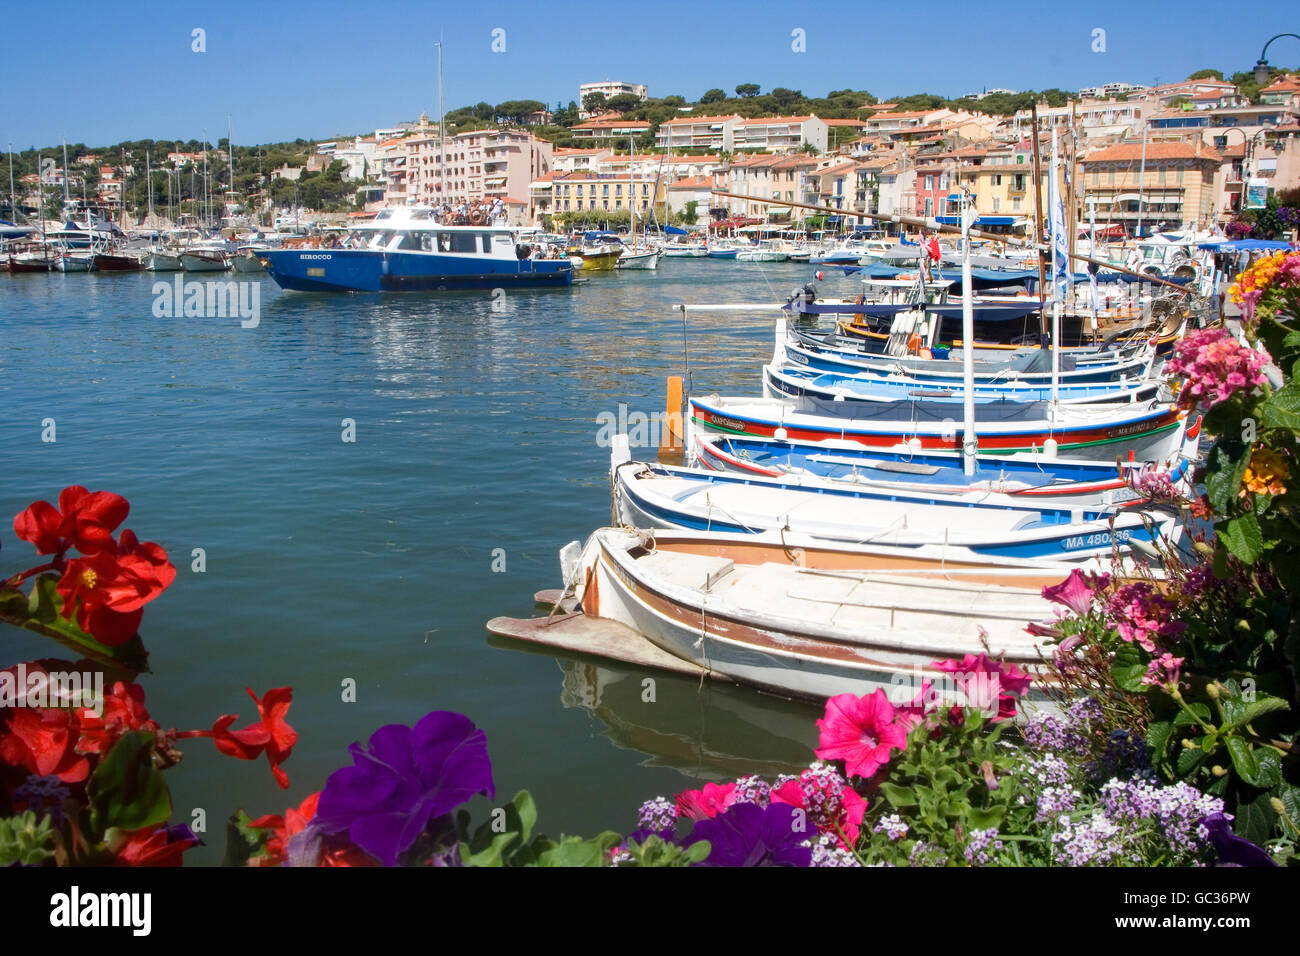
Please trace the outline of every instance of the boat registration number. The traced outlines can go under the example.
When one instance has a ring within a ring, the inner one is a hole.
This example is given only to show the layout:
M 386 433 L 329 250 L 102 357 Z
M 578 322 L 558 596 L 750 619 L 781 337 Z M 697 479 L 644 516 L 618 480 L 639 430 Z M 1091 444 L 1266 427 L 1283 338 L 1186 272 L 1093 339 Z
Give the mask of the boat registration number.
M 1064 542 L 1064 549 L 1069 551 L 1106 546 L 1116 541 L 1122 543 L 1127 542 L 1133 533 L 1128 530 L 1119 530 L 1113 535 L 1109 532 L 1100 532 L 1089 535 L 1067 537 Z
M 325 277 L 325 269 L 318 267 L 309 267 L 306 271 L 307 277 Z
M 709 414 L 709 420 L 713 423 L 721 427 L 735 431 L 744 432 L 746 429 L 746 424 L 738 420 L 714 414 Z

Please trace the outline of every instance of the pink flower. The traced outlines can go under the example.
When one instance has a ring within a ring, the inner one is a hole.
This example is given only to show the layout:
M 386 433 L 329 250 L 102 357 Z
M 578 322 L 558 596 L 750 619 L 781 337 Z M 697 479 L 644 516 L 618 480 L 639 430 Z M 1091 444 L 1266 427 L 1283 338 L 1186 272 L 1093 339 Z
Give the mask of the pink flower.
M 1179 396 L 1180 403 L 1189 408 L 1200 403 L 1210 408 L 1231 398 L 1236 392 L 1251 389 L 1267 382 L 1262 370 L 1271 360 L 1266 353 L 1242 344 L 1226 329 L 1218 327 L 1189 332 L 1176 346 L 1172 357 L 1166 362 L 1165 373 L 1183 376 L 1185 381 Z M 1249 322 L 1259 297 L 1259 292 L 1248 292 L 1243 295 L 1242 306 L 1243 314 Z
M 868 802 L 857 793 L 839 771 L 826 764 L 813 764 L 796 779 L 790 779 L 771 791 L 771 803 L 784 803 L 805 810 L 819 832 L 833 834 L 847 850 L 856 844 Z
M 1150 661 L 1145 674 L 1140 681 L 1145 685 L 1175 686 L 1179 683 L 1180 669 L 1184 659 L 1173 657 L 1170 653 L 1166 652 Z
M 1155 639 L 1159 637 L 1173 637 L 1185 630 L 1186 624 L 1173 618 L 1175 607 L 1173 602 L 1147 582 L 1140 581 L 1120 587 L 1111 594 L 1106 606 L 1107 622 L 1117 630 L 1123 640 L 1137 643 L 1144 649 L 1153 654 L 1156 650 Z
M 1109 575 L 1104 573 L 1099 575 L 1088 574 L 1077 568 L 1072 570 L 1066 580 L 1059 585 L 1043 587 L 1042 595 L 1045 599 L 1065 606 L 1079 616 L 1084 616 L 1091 610 L 1096 591 L 1106 586 L 1109 581 Z
M 882 689 L 861 697 L 851 694 L 836 695 L 828 700 L 824 717 L 816 722 L 820 730 L 819 745 L 815 752 L 818 757 L 827 760 L 843 759 L 848 775 L 869 778 L 884 764 L 889 761 L 891 748 L 906 750 L 907 727 L 895 721 L 895 710 Z
M 706 783 L 702 789 L 685 791 L 678 795 L 676 803 L 677 817 L 686 816 L 695 821 L 714 817 L 728 808 L 735 802 L 736 783 L 732 782 L 724 785 Z
M 1016 714 L 1016 700 L 1024 695 L 1033 680 L 1015 665 L 995 661 L 982 652 L 979 656 L 968 654 L 959 662 L 951 659 L 932 663 L 935 668 L 953 675 L 969 706 L 985 712 L 991 711 L 996 702 L 997 709 L 993 721 L 1013 718 Z M 1078 572 L 1072 570 L 1071 578 Z

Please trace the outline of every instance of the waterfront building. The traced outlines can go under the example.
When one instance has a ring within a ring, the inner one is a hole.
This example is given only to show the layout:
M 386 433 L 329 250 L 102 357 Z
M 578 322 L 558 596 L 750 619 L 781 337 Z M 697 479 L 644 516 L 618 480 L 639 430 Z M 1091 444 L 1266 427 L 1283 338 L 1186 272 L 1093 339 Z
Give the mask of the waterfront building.
M 639 216 L 650 212 L 652 204 L 656 215 L 662 218 L 667 197 L 667 184 L 652 174 L 638 173 L 619 175 L 576 172 L 572 173 L 553 173 L 534 178 L 529 188 L 531 218 L 536 221 L 543 215 L 574 211 L 603 209 L 617 211 L 634 208 Z
M 712 189 L 715 187 L 713 177 L 705 175 L 679 179 L 668 184 L 666 190 L 669 213 L 678 214 L 685 212 L 688 203 L 695 202 L 698 216 L 697 222 L 703 222 L 707 217 L 707 211 L 713 203 Z
M 795 153 L 791 154 L 758 154 L 745 156 L 730 163 L 726 170 L 726 191 L 752 198 L 748 200 L 724 199 L 722 203 L 730 214 L 762 219 L 777 219 L 790 216 L 793 209 L 787 203 L 796 202 L 815 203 L 820 196 L 820 180 L 814 175 L 820 164 L 816 157 Z
M 1124 82 L 1110 82 L 1097 87 L 1084 88 L 1078 91 L 1081 98 L 1105 99 L 1141 93 L 1149 89 L 1143 85 Z
M 1081 158 L 1082 214 L 1085 220 L 1093 209 L 1098 223 L 1122 223 L 1132 233 L 1140 218 L 1145 234 L 1154 231 L 1161 224 L 1177 226 L 1183 223 L 1208 224 L 1215 216 L 1215 182 L 1222 158 L 1217 151 L 1197 139 L 1190 141 L 1150 141 L 1145 144 L 1131 141 L 1103 148 Z

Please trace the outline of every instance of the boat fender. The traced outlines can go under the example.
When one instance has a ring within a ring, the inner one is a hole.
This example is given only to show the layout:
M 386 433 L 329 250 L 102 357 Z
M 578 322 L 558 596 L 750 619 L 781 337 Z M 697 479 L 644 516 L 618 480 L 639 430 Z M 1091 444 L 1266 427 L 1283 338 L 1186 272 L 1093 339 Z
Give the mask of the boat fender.
M 522 260 L 528 259 L 531 255 L 532 249 L 530 245 L 525 243 L 520 243 L 516 245 L 516 253 L 517 259 Z

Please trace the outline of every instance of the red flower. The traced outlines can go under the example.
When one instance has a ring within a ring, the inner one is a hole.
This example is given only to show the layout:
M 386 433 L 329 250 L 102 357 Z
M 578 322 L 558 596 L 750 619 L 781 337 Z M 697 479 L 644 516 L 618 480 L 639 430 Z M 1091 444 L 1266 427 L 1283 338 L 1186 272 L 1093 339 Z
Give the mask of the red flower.
M 182 865 L 182 853 L 200 842 L 188 828 L 182 825 L 155 829 L 144 828 L 127 834 L 127 842 L 118 850 L 114 866 L 125 866 L 178 867 Z
M 1030 689 L 1031 677 L 1013 664 L 999 662 L 982 653 L 978 655 L 966 654 L 960 662 L 952 659 L 931 663 L 936 669 L 952 674 L 966 701 L 966 705 L 987 712 L 996 708 L 996 714 L 991 718 L 996 721 L 1012 718 L 1016 715 L 1016 702 Z M 953 724 L 961 722 L 953 717 Z
M 142 730 L 156 734 L 161 728 L 152 720 L 144 704 L 144 689 L 137 684 L 117 681 L 105 697 L 101 716 L 84 707 L 77 710 L 80 726 L 80 738 L 76 746 L 78 753 L 102 755 L 106 754 L 121 736 L 131 731 Z
M 291 808 L 282 816 L 269 814 L 249 823 L 249 828 L 272 830 L 266 844 L 267 855 L 256 858 L 252 865 L 263 866 L 281 866 L 286 860 L 290 840 L 307 826 L 315 816 L 320 792 L 307 797 L 297 809 Z M 379 865 L 367 853 L 346 842 L 346 834 L 324 837 L 321 853 L 315 865 L 322 867 L 370 867 Z
M 35 502 L 14 518 L 14 529 L 16 536 L 34 544 L 40 554 L 55 554 L 73 546 L 83 554 L 91 555 L 113 547 L 112 534 L 129 513 L 129 503 L 119 495 L 104 491 L 88 492 L 83 486 L 69 486 L 60 493 L 58 509 L 44 500 Z
M 69 560 L 56 589 L 63 599 L 61 613 L 106 646 L 115 647 L 125 643 L 137 632 L 144 605 L 155 598 L 173 582 L 176 572 L 160 546 L 151 542 L 141 543 L 130 530 L 123 530 L 120 545 L 93 555 Z
M 292 687 L 272 688 L 260 700 L 250 688 L 245 689 L 257 706 L 261 720 L 239 730 L 229 729 L 238 716 L 233 714 L 222 715 L 214 724 L 211 731 L 189 731 L 176 734 L 176 738 L 211 737 L 218 751 L 238 759 L 253 760 L 265 752 L 276 780 L 283 790 L 289 787 L 288 775 L 279 766 L 289 758 L 299 736 L 285 719 L 292 697 Z
M 52 708 L 19 707 L 0 710 L 0 761 L 11 766 L 21 766 L 37 776 L 57 776 L 63 783 L 80 783 L 89 776 L 88 760 L 74 751 L 79 735 L 78 719 L 68 711 Z
M 272 831 L 266 843 L 267 856 L 258 858 L 257 866 L 273 866 L 281 864 L 285 860 L 290 839 L 305 828 L 315 815 L 320 792 L 309 795 L 297 808 L 289 808 L 283 817 L 279 815 L 267 815 L 250 822 L 249 827 L 255 829 L 268 829 Z

